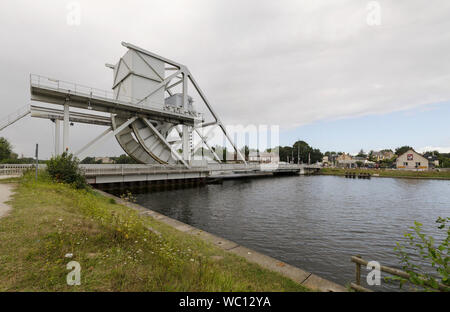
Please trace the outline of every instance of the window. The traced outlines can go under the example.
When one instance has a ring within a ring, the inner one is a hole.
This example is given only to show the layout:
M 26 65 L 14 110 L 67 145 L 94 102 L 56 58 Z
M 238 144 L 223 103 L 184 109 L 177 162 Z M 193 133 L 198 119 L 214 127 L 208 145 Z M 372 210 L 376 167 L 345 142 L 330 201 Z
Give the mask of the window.
M 418 167 L 422 164 L 420 162 L 416 162 L 416 167 Z
M 403 164 L 404 166 L 408 166 L 408 162 L 404 162 Z

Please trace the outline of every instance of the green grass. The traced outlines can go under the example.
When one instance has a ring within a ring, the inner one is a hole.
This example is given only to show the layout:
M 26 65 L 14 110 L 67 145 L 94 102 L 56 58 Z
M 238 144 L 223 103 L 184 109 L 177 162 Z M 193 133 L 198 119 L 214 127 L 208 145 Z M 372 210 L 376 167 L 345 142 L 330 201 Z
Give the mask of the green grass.
M 194 236 L 182 233 L 149 217 L 142 217 L 134 210 L 90 190 L 77 190 L 67 185 L 54 183 L 43 176 L 39 182 L 34 182 L 33 176 L 27 175 L 15 183 L 16 191 L 10 203 L 12 209 L 8 216 L 0 219 L 0 291 L 308 291 L 304 287 L 277 273 L 264 269 L 237 256 L 226 252 Z M 67 286 L 66 281 L 67 270 L 65 265 L 72 260 L 78 261 L 81 266 L 81 286 Z M 73 253 L 72 259 L 65 258 L 66 253 Z
M 323 168 L 320 170 L 320 174 L 327 175 L 331 175 L 344 176 L 345 172 L 368 173 L 373 174 L 371 175 L 377 174 L 381 177 L 388 177 L 407 178 L 440 179 L 450 179 L 450 172 L 426 171 L 420 171 L 398 170 L 370 169 L 352 169 L 330 168 Z

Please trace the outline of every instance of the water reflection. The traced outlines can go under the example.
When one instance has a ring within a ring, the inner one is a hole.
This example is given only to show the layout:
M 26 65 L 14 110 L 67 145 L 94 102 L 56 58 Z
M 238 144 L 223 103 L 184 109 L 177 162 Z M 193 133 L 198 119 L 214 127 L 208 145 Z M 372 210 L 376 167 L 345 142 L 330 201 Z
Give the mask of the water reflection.
M 157 190 L 136 195 L 138 203 L 161 213 L 279 259 L 344 285 L 354 279 L 354 265 L 350 261 L 350 256 L 358 254 L 368 260 L 376 260 L 387 266 L 398 266 L 393 251 L 396 241 L 401 240 L 404 232 L 417 220 L 424 224 L 424 228 L 434 228 L 437 216 L 450 216 L 450 181 L 399 179 L 374 178 L 370 180 L 348 179 L 330 176 L 302 176 L 265 179 L 225 181 L 222 185 L 207 185 L 202 187 L 168 190 Z

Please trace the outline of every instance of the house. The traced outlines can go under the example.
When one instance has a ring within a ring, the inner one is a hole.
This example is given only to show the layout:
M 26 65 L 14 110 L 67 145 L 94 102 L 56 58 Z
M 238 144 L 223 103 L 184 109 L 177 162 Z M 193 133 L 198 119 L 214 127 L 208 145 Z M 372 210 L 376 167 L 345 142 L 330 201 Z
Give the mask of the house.
M 423 156 L 412 149 L 411 149 L 406 152 L 398 157 L 396 161 L 396 165 L 397 169 L 410 170 L 428 170 L 429 166 L 429 160 L 424 157 Z
M 373 151 L 372 156 L 377 162 L 379 161 L 392 159 L 395 155 L 392 151 L 388 150 L 384 150 L 380 151 L 374 152 Z
M 328 167 L 330 165 L 329 158 L 328 156 L 323 156 L 322 161 L 322 166 L 324 167 Z
M 330 153 L 330 155 L 328 155 L 328 160 L 330 164 L 330 165 L 335 166 L 336 164 L 337 158 L 339 155 L 335 153 Z
M 338 162 L 353 160 L 353 157 L 349 154 L 343 153 L 337 157 L 336 160 Z
M 279 155 L 276 153 L 270 152 L 250 152 L 249 155 L 249 162 L 271 163 L 279 163 Z
M 355 158 L 350 155 L 345 153 L 343 153 L 336 158 L 336 163 L 337 167 L 346 168 L 352 168 L 357 166 L 356 164 L 357 160 L 353 159 Z
M 439 167 L 439 160 L 437 156 L 433 154 L 435 153 L 434 152 L 432 153 L 425 153 L 424 156 L 425 157 L 428 159 L 429 168 L 434 168 Z

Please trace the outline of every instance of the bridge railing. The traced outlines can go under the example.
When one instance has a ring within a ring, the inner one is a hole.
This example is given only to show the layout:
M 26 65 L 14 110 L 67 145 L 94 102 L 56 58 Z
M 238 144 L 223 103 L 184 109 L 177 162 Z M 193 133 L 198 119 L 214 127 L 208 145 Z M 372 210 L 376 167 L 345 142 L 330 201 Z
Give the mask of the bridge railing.
M 20 119 L 26 116 L 30 111 L 30 105 L 26 105 L 20 108 L 16 111 L 3 118 L 4 119 L 0 120 L 0 130 L 2 130 L 15 122 Z
M 156 165 L 134 164 L 92 164 L 84 164 L 79 166 L 80 168 L 86 176 L 106 175 L 111 174 L 117 174 L 121 175 L 132 174 L 150 174 L 166 172 L 181 172 L 204 171 L 209 171 L 207 167 L 191 167 L 188 169 L 183 165 L 162 165 L 158 164 Z
M 117 98 L 114 92 L 96 88 L 62 80 L 50 78 L 43 76 L 34 74 L 30 74 L 30 85 L 42 88 L 49 88 L 56 91 L 78 95 L 91 98 L 94 97 L 122 103 L 128 105 L 141 108 L 152 106 L 162 107 L 163 110 L 173 110 L 173 108 L 164 104 L 164 103 L 153 101 L 148 97 L 143 99 L 122 95 Z M 178 113 L 186 115 L 192 115 L 203 121 L 203 114 L 198 112 L 193 112 L 180 109 L 176 109 Z
M 211 163 L 206 166 L 192 166 L 188 169 L 183 165 L 175 164 L 171 165 L 153 164 L 155 165 L 139 164 L 80 164 L 80 168 L 83 173 L 88 176 L 115 174 L 140 174 L 164 172 L 178 172 L 207 171 L 211 172 L 240 171 L 247 171 L 252 170 L 256 171 L 287 170 L 292 170 L 308 168 L 308 165 L 287 164 L 265 163 L 248 163 L 247 165 L 239 163 Z M 18 175 L 23 173 L 23 171 L 35 168 L 35 164 L 2 164 L 0 167 L 0 175 Z M 46 169 L 46 164 L 39 164 L 39 169 Z
M 17 175 L 22 175 L 24 171 L 33 169 L 35 168 L 35 164 L 0 164 L 0 176 Z M 44 169 L 46 168 L 46 164 L 39 164 L 39 170 Z
M 209 165 L 208 163 L 208 168 L 212 171 L 223 171 L 244 170 L 259 170 L 260 168 L 260 164 L 255 164 L 249 163 L 246 165 L 243 163 L 210 163 Z

